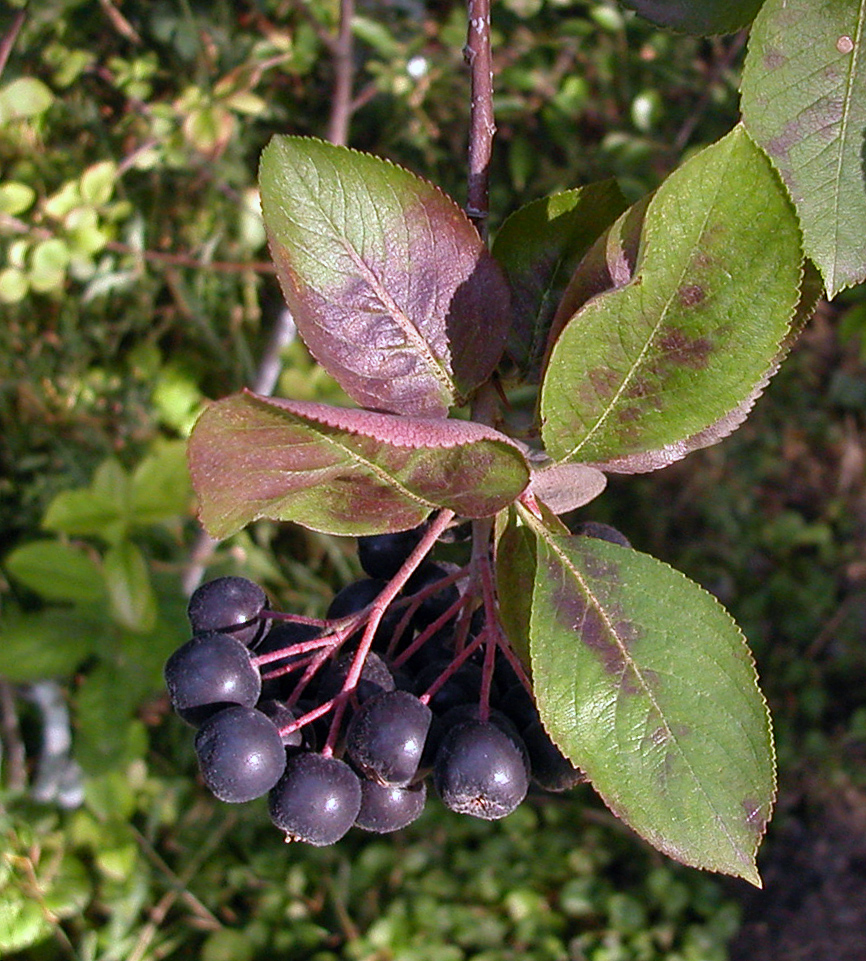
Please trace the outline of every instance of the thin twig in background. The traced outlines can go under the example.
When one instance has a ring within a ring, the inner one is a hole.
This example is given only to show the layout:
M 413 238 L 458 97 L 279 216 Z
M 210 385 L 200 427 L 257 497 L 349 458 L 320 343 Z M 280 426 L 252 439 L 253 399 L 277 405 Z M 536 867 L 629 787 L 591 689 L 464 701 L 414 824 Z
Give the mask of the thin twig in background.
M 486 235 L 486 222 L 489 211 L 489 172 L 495 126 L 493 107 L 493 76 L 490 34 L 490 0 L 468 0 L 468 33 L 464 55 L 470 71 L 469 161 L 467 213 L 482 236 Z
M 328 127 L 328 138 L 333 144 L 344 145 L 348 142 L 350 121 L 357 105 L 353 99 L 353 89 L 355 76 L 354 57 L 354 40 L 351 27 L 354 14 L 354 0 L 341 0 L 339 28 L 336 35 L 328 34 L 313 17 L 303 1 L 299 0 L 294 6 L 317 27 L 317 34 L 332 55 L 334 70 L 333 94 Z M 267 396 L 274 392 L 282 367 L 281 353 L 295 335 L 295 326 L 289 310 L 283 309 L 278 316 L 269 344 L 259 364 L 251 386 L 256 393 Z M 202 530 L 194 543 L 182 580 L 184 592 L 189 596 L 201 582 L 207 566 L 215 551 L 218 543 Z
M 21 10 L 13 20 L 11 25 L 0 43 L 0 75 L 2 75 L 9 57 L 26 18 L 26 10 Z
M 354 16 L 354 0 L 342 0 L 340 7 L 340 22 L 335 44 L 332 49 L 334 72 L 333 99 L 328 129 L 328 138 L 330 142 L 339 145 L 344 145 L 348 142 L 349 126 L 353 110 L 352 93 L 354 78 L 354 46 L 352 30 L 352 20 Z
M 26 764 L 26 756 L 17 713 L 15 706 L 15 693 L 11 683 L 0 679 L 0 744 L 2 744 L 2 755 L 0 755 L 6 774 L 5 778 L 6 786 L 13 793 L 23 790 L 27 785 Z

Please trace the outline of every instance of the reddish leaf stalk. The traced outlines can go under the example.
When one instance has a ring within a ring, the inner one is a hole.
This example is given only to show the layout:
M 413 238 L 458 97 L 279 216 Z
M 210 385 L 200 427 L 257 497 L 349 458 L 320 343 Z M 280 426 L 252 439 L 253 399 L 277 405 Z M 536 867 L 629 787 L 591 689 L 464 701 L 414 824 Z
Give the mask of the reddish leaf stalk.
M 490 0 L 468 0 L 468 32 L 464 55 L 470 71 L 470 112 L 467 214 L 483 237 L 486 232 L 486 222 L 489 210 L 489 171 L 495 125 L 493 106 L 493 75 L 490 36 Z
M 419 698 L 423 703 L 428 704 L 430 700 L 447 681 L 451 677 L 457 672 L 475 651 L 479 649 L 484 641 L 486 632 L 482 632 L 478 637 L 468 644 L 464 648 L 445 669 Z
M 455 516 L 453 511 L 443 510 L 431 524 L 422 539 L 393 578 L 372 605 L 370 615 L 341 692 L 345 695 L 356 688 L 377 629 L 385 611 L 435 544 L 439 537 L 449 525 Z M 326 756 L 330 756 L 334 750 L 346 704 L 345 698 L 336 704 L 328 737 L 321 753 Z

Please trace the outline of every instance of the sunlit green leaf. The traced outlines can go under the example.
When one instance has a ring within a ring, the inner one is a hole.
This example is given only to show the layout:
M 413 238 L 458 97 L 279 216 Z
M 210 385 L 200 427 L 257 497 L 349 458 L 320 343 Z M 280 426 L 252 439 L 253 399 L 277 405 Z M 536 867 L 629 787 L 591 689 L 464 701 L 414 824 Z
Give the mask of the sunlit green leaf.
M 767 0 L 753 26 L 742 82 L 742 109 L 746 128 L 771 157 L 789 189 L 800 217 L 806 253 L 820 269 L 830 298 L 844 288 L 866 279 L 866 175 L 863 162 L 866 124 L 866 70 L 863 65 L 866 10 L 861 0 Z
M 128 540 L 111 547 L 104 557 L 105 576 L 112 614 L 121 626 L 137 632 L 147 632 L 154 626 L 157 610 L 146 561 L 137 546 Z
M 22 545 L 7 556 L 3 562 L 6 569 L 12 576 L 46 599 L 58 601 L 95 601 L 105 595 L 105 585 L 101 569 L 91 556 L 82 549 L 53 540 L 41 540 Z
M 687 864 L 739 876 L 759 885 L 754 856 L 770 816 L 775 790 L 773 752 L 768 711 L 757 684 L 755 668 L 742 634 L 716 599 L 682 575 L 652 557 L 594 538 L 562 537 L 539 531 L 531 629 L 533 681 L 541 718 L 561 750 L 585 772 L 611 809 L 660 850 Z
M 783 187 L 766 158 L 740 126 L 722 140 L 698 154 L 666 180 L 647 206 L 635 268 L 626 282 L 590 299 L 566 324 L 552 350 L 541 394 L 542 431 L 547 451 L 555 458 L 596 464 L 675 445 L 709 427 L 745 401 L 774 367 L 799 300 L 802 258 L 797 220 Z

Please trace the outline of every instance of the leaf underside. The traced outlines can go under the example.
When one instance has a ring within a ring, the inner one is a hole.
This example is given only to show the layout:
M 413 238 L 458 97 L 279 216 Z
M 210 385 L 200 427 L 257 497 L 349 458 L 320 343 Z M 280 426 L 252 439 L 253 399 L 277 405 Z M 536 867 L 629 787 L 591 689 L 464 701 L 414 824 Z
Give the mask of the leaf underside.
M 545 532 L 538 539 L 530 632 L 533 684 L 543 724 L 563 752 L 585 772 L 609 808 L 658 849 L 685 864 L 735 875 L 760 886 L 754 857 L 770 816 L 775 794 L 774 756 L 768 709 L 758 687 L 753 661 L 741 632 L 716 599 L 681 574 L 647 555 L 593 538 L 561 537 Z
M 866 151 L 866 69 L 863 62 L 866 7 L 862 0 L 767 0 L 753 26 L 742 81 L 742 109 L 745 126 L 773 160 L 790 192 L 801 220 L 805 252 L 820 269 L 830 299 L 847 286 L 866 280 L 866 174 L 862 160 Z
M 491 516 L 513 501 L 527 484 L 529 473 L 523 454 L 504 435 L 474 422 L 416 418 L 267 398 L 244 392 L 211 404 L 200 417 L 189 440 L 190 473 L 199 499 L 201 522 L 213 537 L 223 539 L 259 517 L 293 521 L 318 531 L 353 536 L 403 530 L 416 526 L 436 508 L 448 508 L 465 517 Z
M 761 7 L 762 0 L 622 0 L 624 5 L 637 11 L 640 15 L 654 23 L 673 30 L 704 36 L 732 33 L 748 25 L 755 17 Z
M 736 426 L 738 410 L 755 398 L 783 349 L 800 296 L 802 261 L 799 228 L 790 202 L 776 172 L 740 126 L 722 140 L 698 154 L 668 178 L 651 199 L 642 222 L 639 247 L 631 278 L 619 277 L 618 286 L 590 298 L 565 325 L 551 351 L 541 393 L 542 436 L 551 457 L 630 472 L 653 469 L 694 449 L 715 442 Z M 627 257 L 616 269 L 622 273 L 630 266 Z M 623 254 L 631 249 L 627 230 Z
M 504 275 L 459 207 L 433 185 L 382 159 L 308 138 L 276 136 L 262 154 L 260 177 L 263 214 L 280 283 L 302 338 L 318 361 L 360 406 L 419 417 L 445 417 L 450 406 L 463 403 L 471 391 L 489 377 L 503 353 L 510 323 L 509 293 Z

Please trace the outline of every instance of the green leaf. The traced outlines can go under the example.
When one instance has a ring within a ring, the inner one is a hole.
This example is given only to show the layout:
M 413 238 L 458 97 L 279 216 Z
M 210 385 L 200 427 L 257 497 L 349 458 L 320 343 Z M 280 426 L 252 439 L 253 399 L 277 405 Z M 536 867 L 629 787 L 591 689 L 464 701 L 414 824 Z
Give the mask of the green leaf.
M 105 595 L 105 585 L 101 569 L 91 556 L 81 549 L 52 540 L 43 540 L 22 545 L 7 556 L 3 564 L 11 575 L 47 600 L 64 601 L 97 601 Z
M 245 391 L 210 405 L 198 420 L 189 441 L 190 471 L 199 500 L 201 521 L 213 537 L 224 538 L 260 517 L 294 521 L 315 530 L 351 536 L 401 530 L 416 526 L 436 508 L 450 508 L 465 517 L 491 516 L 518 496 L 528 482 L 528 469 L 522 453 L 503 433 L 468 421 L 415 418 L 266 398 Z
M 536 556 L 536 537 L 528 527 L 517 524 L 512 510 L 508 525 L 498 541 L 496 551 L 496 581 L 500 620 L 511 646 L 527 669 L 531 671 L 530 660 L 529 627 L 532 604 L 532 594 L 528 587 L 535 580 Z
M 125 537 L 129 526 L 128 510 L 130 481 L 128 476 L 116 459 L 110 457 L 98 467 L 90 487 L 62 492 L 56 496 L 49 506 L 42 523 L 44 529 L 75 536 L 90 535 L 100 536 L 110 543 L 117 543 Z
M 0 125 L 12 120 L 32 118 L 44 112 L 53 104 L 54 96 L 50 89 L 39 79 L 32 77 L 21 77 L 0 88 Z
M 760 10 L 763 0 L 622 0 L 624 5 L 637 11 L 640 15 L 656 24 L 674 30 L 704 36 L 733 33 L 748 25 Z
M 12 953 L 22 951 L 49 937 L 53 929 L 41 907 L 34 900 L 26 900 L 17 892 L 8 888 L 0 894 L 0 950 Z
M 553 347 L 541 391 L 542 434 L 548 453 L 556 459 L 603 464 L 612 460 L 667 448 L 675 460 L 680 442 L 704 430 L 740 406 L 767 377 L 779 355 L 799 299 L 802 257 L 796 217 L 777 174 L 740 126 L 722 140 L 698 154 L 667 179 L 647 205 L 634 272 L 628 281 L 589 300 L 566 325 Z
M 509 337 L 508 352 L 526 379 L 538 383 L 548 331 L 564 290 L 577 264 L 597 238 L 626 207 L 626 203 L 615 181 L 610 180 L 536 200 L 512 214 L 501 227 L 493 246 L 493 254 L 505 270 L 511 287 L 514 319 Z
M 76 758 L 88 774 L 99 774 L 116 769 L 143 754 L 147 747 L 147 736 L 140 722 L 134 719 L 134 712 L 148 691 L 149 685 L 143 684 L 137 672 L 129 667 L 122 668 L 110 662 L 98 664 L 84 679 L 77 691 L 75 699 L 76 743 Z
M 11 181 L 0 184 L 0 212 L 16 216 L 27 210 L 35 200 L 36 194 L 32 187 L 24 183 Z
M 33 613 L 6 612 L 0 621 L 0 675 L 13 682 L 21 683 L 48 678 L 67 676 L 100 647 L 105 638 L 106 626 L 104 621 L 83 611 L 73 610 L 49 609 Z
M 470 392 L 489 377 L 503 353 L 510 322 L 508 288 L 503 274 L 460 209 L 433 185 L 381 159 L 307 138 L 276 136 L 262 154 L 260 177 L 263 214 L 283 291 L 300 333 L 312 353 L 359 405 L 412 416 L 444 417 L 449 406 L 463 403 Z
M 775 793 L 774 756 L 768 709 L 759 689 L 754 664 L 741 632 L 716 599 L 678 572 L 650 556 L 594 538 L 555 536 L 536 524 L 538 538 L 530 633 L 534 690 L 543 723 L 559 747 L 589 778 L 610 809 L 661 851 L 686 864 L 738 876 L 760 886 L 754 857 L 770 816 Z
M 747 130 L 771 157 L 791 193 L 802 224 L 805 252 L 820 269 L 830 299 L 843 289 L 866 279 L 866 175 L 863 164 L 866 121 L 866 70 L 863 66 L 866 7 L 858 0 L 767 0 L 753 26 L 742 81 L 742 113 Z
M 186 458 L 186 444 L 182 441 L 176 441 L 165 445 L 142 460 L 133 473 L 130 488 L 130 518 L 136 525 L 145 526 L 188 514 L 192 492 Z
M 157 608 L 146 561 L 137 546 L 130 541 L 123 541 L 109 549 L 104 558 L 105 577 L 112 614 L 118 624 L 130 630 L 141 633 L 151 630 L 156 620 Z

